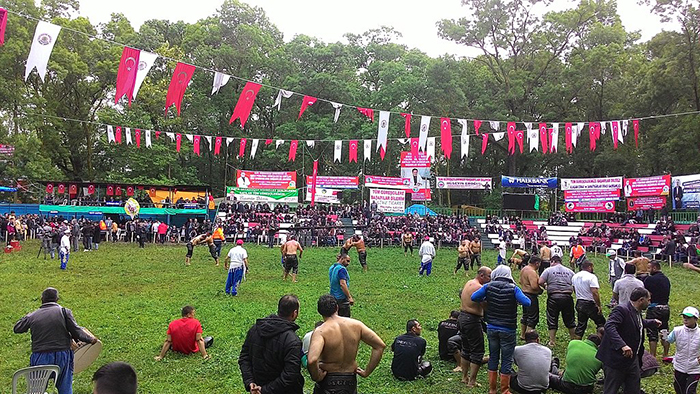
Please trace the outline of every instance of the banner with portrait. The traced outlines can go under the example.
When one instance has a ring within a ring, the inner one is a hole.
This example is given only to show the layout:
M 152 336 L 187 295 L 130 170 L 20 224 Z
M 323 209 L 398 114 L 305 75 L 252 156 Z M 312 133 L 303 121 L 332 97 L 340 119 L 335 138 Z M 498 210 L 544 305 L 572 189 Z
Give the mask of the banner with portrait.
M 419 151 L 415 156 L 410 152 L 401 152 L 400 168 L 401 170 L 401 177 L 409 179 L 408 189 L 416 192 L 421 189 L 430 189 L 430 171 L 431 163 L 429 158 L 425 152 Z
M 295 171 L 285 172 L 269 172 L 259 171 L 237 170 L 236 173 L 236 187 L 244 189 L 275 189 L 279 190 L 286 189 L 297 189 L 296 175 L 297 175 Z
M 641 178 L 624 178 L 624 193 L 625 197 L 634 197 L 657 196 L 666 196 L 670 194 L 671 180 L 671 174 L 665 175 Z
M 283 189 L 252 189 L 233 187 L 227 187 L 227 195 L 231 197 L 235 197 L 237 201 L 252 203 L 298 203 L 298 189 L 293 189 L 289 190 Z
M 671 190 L 673 206 L 673 210 L 682 209 L 696 209 L 700 208 L 700 174 L 694 174 L 694 175 L 672 176 L 672 188 Z
M 342 189 L 330 189 L 326 188 L 316 187 L 315 203 L 340 204 L 340 197 L 342 194 Z M 312 201 L 311 190 L 311 185 L 307 185 L 306 192 L 305 201 L 309 202 Z
M 437 189 L 460 189 L 483 190 L 491 190 L 492 178 L 482 177 L 436 177 L 436 185 Z

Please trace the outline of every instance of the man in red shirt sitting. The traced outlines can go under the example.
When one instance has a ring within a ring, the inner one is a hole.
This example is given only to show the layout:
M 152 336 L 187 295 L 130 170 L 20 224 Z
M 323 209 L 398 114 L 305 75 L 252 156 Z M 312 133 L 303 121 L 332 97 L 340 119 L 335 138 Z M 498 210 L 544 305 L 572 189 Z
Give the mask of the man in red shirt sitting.
M 162 360 L 169 349 L 184 354 L 189 354 L 199 352 L 205 360 L 210 358 L 205 349 L 210 346 L 213 341 L 212 337 L 202 338 L 202 327 L 199 320 L 195 319 L 195 309 L 191 306 L 186 306 L 182 308 L 182 318 L 173 321 L 168 325 L 167 336 L 159 356 L 154 357 L 156 361 Z

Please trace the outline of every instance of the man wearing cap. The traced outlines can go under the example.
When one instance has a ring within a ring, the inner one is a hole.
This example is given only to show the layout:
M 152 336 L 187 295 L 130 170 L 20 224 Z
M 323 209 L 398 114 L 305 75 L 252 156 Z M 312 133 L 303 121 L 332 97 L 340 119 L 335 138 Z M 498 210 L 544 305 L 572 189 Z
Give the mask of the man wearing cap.
M 42 304 L 40 308 L 26 315 L 17 322 L 14 327 L 14 333 L 31 332 L 32 345 L 32 353 L 30 357 L 30 366 L 45 365 L 58 365 L 61 370 L 55 379 L 59 394 L 72 394 L 72 384 L 74 356 L 71 347 L 71 339 L 94 344 L 98 340 L 80 327 L 74 318 L 71 310 L 63 307 L 57 303 L 59 298 L 57 289 L 49 287 L 42 292 L 41 297 Z
M 677 394 L 695 393 L 700 377 L 700 366 L 698 358 L 700 354 L 700 331 L 697 324 L 700 313 L 696 308 L 690 306 L 685 308 L 681 314 L 683 318 L 683 325 L 675 327 L 668 337 L 668 343 L 676 343 L 676 352 L 673 358 L 674 374 L 674 389 Z
M 228 252 L 223 266 L 228 270 L 228 274 L 225 287 L 225 293 L 234 296 L 238 295 L 237 294 L 238 287 L 247 272 L 249 268 L 248 263 L 248 256 L 247 252 L 243 247 L 243 239 L 236 240 L 237 245 Z
M 625 262 L 622 258 L 618 257 L 616 250 L 610 250 L 605 254 L 609 259 L 609 281 L 611 285 L 611 288 L 614 288 L 615 283 L 621 278 L 624 272 Z M 609 306 L 613 307 L 617 305 L 617 301 L 611 295 Z
M 59 252 L 60 266 L 61 270 L 66 270 L 68 261 L 69 260 L 71 244 L 70 243 L 70 235 L 71 229 L 65 229 L 63 235 L 60 242 Z
M 659 319 L 662 323 L 660 327 L 652 327 L 647 330 L 647 334 L 649 339 L 649 353 L 655 357 L 659 338 L 659 330 L 668 330 L 669 326 L 670 313 L 669 302 L 671 286 L 670 280 L 663 274 L 659 261 L 654 260 L 649 263 L 650 273 L 644 282 L 644 286 L 651 294 L 651 300 L 646 315 L 647 319 Z M 661 339 L 664 358 L 668 356 L 669 349 L 669 345 L 662 334 Z
M 419 251 L 419 255 L 421 258 L 421 262 L 419 270 L 419 274 L 421 277 L 425 271 L 426 276 L 430 276 L 432 269 L 432 262 L 435 257 L 436 253 L 435 249 L 428 236 L 426 236 L 423 243 L 421 245 Z

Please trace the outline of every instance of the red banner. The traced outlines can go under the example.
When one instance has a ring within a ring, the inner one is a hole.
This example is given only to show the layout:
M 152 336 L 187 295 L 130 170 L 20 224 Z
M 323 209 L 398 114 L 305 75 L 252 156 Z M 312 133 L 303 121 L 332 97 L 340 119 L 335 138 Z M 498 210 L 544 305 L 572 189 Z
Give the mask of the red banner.
M 178 63 L 173 73 L 166 97 L 165 114 L 167 117 L 167 112 L 170 106 L 174 104 L 177 110 L 178 117 L 180 115 L 181 109 L 181 103 L 189 83 L 195 70 L 195 66 L 183 63 Z
M 69 194 L 72 195 L 77 195 L 78 189 L 76 184 L 70 184 L 69 187 Z
M 61 183 L 61 184 L 58 185 L 57 190 L 58 194 L 64 194 L 65 192 L 65 185 Z
M 660 196 L 655 196 L 653 197 L 649 197 L 631 198 L 627 199 L 627 206 L 629 211 L 643 210 L 652 209 L 659 209 L 663 208 L 666 204 L 666 197 Z
M 134 194 L 134 187 L 132 186 L 128 186 L 126 192 L 127 196 L 133 196 Z
M 296 175 L 297 175 L 295 171 L 285 172 L 268 172 L 256 171 L 236 170 L 236 186 L 240 188 L 259 189 L 297 189 Z
M 431 189 L 420 189 L 417 191 L 411 191 L 411 200 L 414 201 L 430 201 L 431 199 Z
M 671 179 L 671 175 L 664 175 L 660 176 L 656 176 L 643 178 L 624 178 L 624 189 L 625 197 L 663 196 L 668 195 L 670 191 Z
M 580 202 L 568 202 L 564 205 L 567 212 L 605 212 L 610 213 L 615 212 L 615 201 L 584 201 Z
M 564 191 L 564 197 L 565 201 L 569 202 L 592 201 L 619 201 L 621 193 L 619 189 L 617 190 L 578 190 Z
M 354 189 L 358 188 L 359 184 L 359 177 L 341 176 L 317 176 L 316 183 L 316 188 L 343 189 Z M 312 176 L 306 176 L 306 184 L 311 186 L 312 182 Z

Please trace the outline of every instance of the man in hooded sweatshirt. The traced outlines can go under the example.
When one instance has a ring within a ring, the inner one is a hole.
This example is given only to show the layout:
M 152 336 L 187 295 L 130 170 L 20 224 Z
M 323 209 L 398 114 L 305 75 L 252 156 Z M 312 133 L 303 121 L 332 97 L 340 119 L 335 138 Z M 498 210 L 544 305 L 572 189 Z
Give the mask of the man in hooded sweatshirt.
M 268 394 L 280 393 L 303 394 L 304 380 L 301 371 L 302 342 L 295 332 L 300 327 L 294 323 L 299 313 L 299 301 L 295 295 L 285 295 L 279 300 L 277 313 L 262 319 L 258 319 L 248 332 L 239 357 L 239 365 L 246 390 L 253 394 Z

